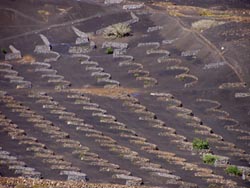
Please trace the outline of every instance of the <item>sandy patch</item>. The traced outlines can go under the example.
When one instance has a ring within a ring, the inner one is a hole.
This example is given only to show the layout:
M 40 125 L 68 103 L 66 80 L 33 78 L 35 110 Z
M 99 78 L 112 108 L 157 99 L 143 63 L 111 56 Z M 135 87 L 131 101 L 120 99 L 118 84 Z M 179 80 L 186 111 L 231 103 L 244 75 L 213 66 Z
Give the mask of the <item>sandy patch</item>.
M 218 26 L 223 24 L 226 23 L 222 21 L 210 20 L 203 19 L 192 23 L 192 28 L 196 30 L 201 31 L 201 32 L 210 28 Z
M 94 95 L 108 97 L 114 98 L 131 94 L 140 92 L 137 90 L 139 89 L 131 88 L 116 87 L 114 88 L 84 88 L 74 89 L 70 89 L 69 92 L 76 92 L 89 94 Z
M 12 178 L 0 177 L 0 188 L 4 187 L 7 188 L 52 188 L 50 187 L 57 188 L 103 188 L 127 188 L 128 186 L 114 184 L 102 184 L 88 183 L 73 181 L 62 181 L 46 180 L 42 180 L 27 178 Z M 129 186 L 131 188 L 136 188 L 136 186 Z M 146 186 L 140 186 L 140 188 L 146 188 Z
M 194 16 L 200 17 L 204 17 L 213 19 L 218 20 L 228 21 L 243 22 L 250 22 L 250 10 L 223 10 L 225 11 L 219 10 L 215 10 L 197 7 L 193 6 L 177 5 L 173 4 L 169 2 L 157 2 L 152 4 L 155 6 L 158 6 L 166 9 L 171 16 L 186 17 L 196 17 Z
M 31 55 L 24 55 L 21 60 L 17 61 L 20 63 L 32 63 L 36 61 L 35 57 L 34 57 Z

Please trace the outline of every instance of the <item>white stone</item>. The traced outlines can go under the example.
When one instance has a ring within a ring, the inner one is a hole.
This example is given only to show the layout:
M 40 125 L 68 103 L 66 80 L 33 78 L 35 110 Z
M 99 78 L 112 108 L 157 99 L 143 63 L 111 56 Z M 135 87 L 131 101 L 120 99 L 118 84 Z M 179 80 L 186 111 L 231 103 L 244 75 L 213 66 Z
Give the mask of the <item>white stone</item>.
M 39 62 L 35 62 L 31 63 L 31 65 L 40 66 L 38 67 L 45 68 L 51 68 L 51 65 L 49 63 Z
M 87 175 L 83 173 L 74 171 L 63 171 L 59 173 L 61 174 L 59 175 L 66 175 L 68 176 L 67 180 L 82 181 L 87 181 Z
M 119 4 L 123 2 L 123 0 L 105 0 L 104 4 Z
M 40 34 L 40 36 L 42 40 L 46 46 L 50 46 L 50 43 L 47 37 L 42 34 Z
M 216 159 L 214 163 L 214 166 L 217 167 L 226 167 L 229 163 L 229 158 L 224 156 L 217 156 L 216 154 Z
M 36 53 L 40 53 L 38 54 L 43 53 L 50 53 L 50 46 L 44 45 L 36 45 L 35 48 L 34 52 Z
M 146 42 L 144 43 L 138 43 L 137 47 L 143 47 L 152 46 L 156 46 L 157 49 L 160 45 L 160 43 L 158 42 Z
M 23 58 L 21 56 L 21 52 L 18 50 L 12 45 L 9 46 L 11 53 L 7 53 L 5 56 L 5 60 L 10 60 Z
M 137 186 L 142 184 L 142 178 L 137 177 L 133 176 L 131 176 L 123 174 L 117 174 L 113 176 L 118 179 L 125 179 L 126 181 L 126 185 L 131 186 Z
M 115 49 L 113 52 L 113 56 L 116 57 L 122 55 L 124 55 L 126 53 L 126 49 Z
M 20 51 L 19 53 L 7 53 L 5 56 L 5 60 L 9 60 L 20 59 L 22 58 L 21 55 Z
M 222 66 L 226 65 L 226 62 L 216 62 L 218 63 L 214 63 L 206 64 L 203 68 L 204 70 L 209 69 L 217 69 Z
M 180 180 L 182 179 L 178 176 L 172 174 L 159 172 L 153 172 L 152 174 L 156 176 L 165 177 L 166 178 L 178 180 Z
M 86 44 L 89 43 L 89 39 L 87 38 L 82 38 L 78 37 L 75 42 L 76 45 L 82 44 Z
M 155 26 L 153 27 L 149 27 L 147 30 L 147 32 L 151 32 L 161 30 L 164 28 L 161 26 Z
M 125 5 L 124 4 L 123 9 L 127 10 L 131 10 L 138 9 L 142 8 L 144 5 L 143 3 L 139 4 L 133 4 Z
M 9 47 L 12 53 L 20 53 L 20 51 L 16 49 L 13 45 L 10 45 Z
M 127 49 L 128 47 L 128 43 L 113 42 L 105 42 L 102 44 L 102 48 L 106 48 L 111 47 L 121 49 Z
M 88 47 L 80 46 L 73 46 L 69 48 L 69 53 L 78 54 L 86 53 L 90 52 L 90 49 Z
M 250 93 L 235 93 L 235 98 L 243 98 L 250 97 Z
M 12 69 L 14 67 L 10 64 L 1 62 L 0 65 L 0 70 L 2 67 L 8 69 Z
M 85 33 L 76 28 L 77 27 L 72 26 L 72 28 L 76 35 L 80 38 L 87 38 L 88 40 L 88 35 Z
M 167 45 L 167 44 L 171 44 L 179 38 L 175 38 L 175 39 L 168 40 L 164 40 L 163 39 L 162 44 Z
M 181 53 L 181 57 L 182 56 L 186 57 L 191 56 L 195 57 L 198 53 L 200 50 L 187 50 L 189 51 L 185 51 Z

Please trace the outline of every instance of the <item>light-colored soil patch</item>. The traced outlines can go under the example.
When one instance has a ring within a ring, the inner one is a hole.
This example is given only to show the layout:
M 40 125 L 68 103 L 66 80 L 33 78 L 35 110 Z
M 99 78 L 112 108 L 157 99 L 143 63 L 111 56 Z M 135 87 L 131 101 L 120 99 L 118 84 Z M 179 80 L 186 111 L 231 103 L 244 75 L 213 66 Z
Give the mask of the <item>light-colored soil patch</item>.
M 208 29 L 214 27 L 224 24 L 225 22 L 222 21 L 210 20 L 203 19 L 192 23 L 192 28 L 199 31 L 203 31 Z
M 71 89 L 68 91 L 72 92 L 76 92 L 85 93 L 93 95 L 108 97 L 110 97 L 114 98 L 135 93 L 137 93 L 139 92 L 138 89 L 132 88 L 115 87 L 113 88 L 87 88 Z
M 204 17 L 213 19 L 218 20 L 228 21 L 241 22 L 250 22 L 250 11 L 248 10 L 224 10 L 226 11 L 218 10 L 214 10 L 203 8 L 193 6 L 175 5 L 169 2 L 155 2 L 157 3 L 153 3 L 153 5 L 165 8 L 167 11 L 171 16 L 186 17 L 196 17 L 194 16 L 200 17 Z
M 35 57 L 34 57 L 30 55 L 25 55 L 21 58 L 23 59 L 21 59 L 17 62 L 24 63 L 34 63 L 36 61 Z
M 0 188 L 4 187 L 5 188 L 129 188 L 136 188 L 136 186 L 128 186 L 112 184 L 102 184 L 88 183 L 72 181 L 60 181 L 46 180 L 42 180 L 27 178 L 12 178 L 0 177 Z M 140 188 L 147 188 L 144 186 L 140 186 Z

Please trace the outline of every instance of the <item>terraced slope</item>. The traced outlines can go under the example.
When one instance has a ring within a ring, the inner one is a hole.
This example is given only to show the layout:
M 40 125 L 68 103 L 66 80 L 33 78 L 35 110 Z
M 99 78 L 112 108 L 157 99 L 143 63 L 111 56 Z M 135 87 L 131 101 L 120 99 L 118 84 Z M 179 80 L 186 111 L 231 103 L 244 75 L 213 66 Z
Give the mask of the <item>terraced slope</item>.
M 98 183 L 109 183 L 116 187 L 120 185 L 134 186 L 165 187 L 250 187 L 250 157 L 249 98 L 248 77 L 241 63 L 237 64 L 232 63 L 230 56 L 226 56 L 200 32 L 185 25 L 189 22 L 182 17 L 174 16 L 172 4 L 153 2 L 108 0 L 104 1 L 36 1 L 27 0 L 20 2 L 3 1 L 0 8 L 4 25 L 1 29 L 0 44 L 2 48 L 0 70 L 0 177 L 19 177 L 54 180 L 73 180 L 75 185 L 51 182 L 54 187 L 63 186 L 98 186 Z M 108 26 L 119 23 L 130 27 L 132 32 L 128 36 L 120 38 L 105 38 L 103 33 Z M 34 186 L 33 180 L 0 178 L 3 185 L 12 187 L 22 182 L 26 186 Z M 209 146 L 205 148 L 195 148 L 192 141 L 197 138 L 207 141 Z M 238 175 L 228 174 L 226 168 L 237 167 Z M 205 156 L 212 156 L 212 162 L 206 162 Z M 184 10 L 175 7 L 179 14 Z M 42 186 L 42 181 L 37 180 L 37 185 Z M 49 186 L 49 181 L 45 180 L 45 186 Z M 107 53 L 107 49 L 112 49 L 111 54 Z

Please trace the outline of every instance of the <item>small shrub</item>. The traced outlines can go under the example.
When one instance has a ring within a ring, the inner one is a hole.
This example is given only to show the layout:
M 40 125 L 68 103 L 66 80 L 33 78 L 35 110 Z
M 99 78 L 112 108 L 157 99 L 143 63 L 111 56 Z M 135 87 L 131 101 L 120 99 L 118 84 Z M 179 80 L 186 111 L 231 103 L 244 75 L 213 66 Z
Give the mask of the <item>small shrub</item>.
M 235 175 L 240 176 L 242 175 L 242 171 L 239 169 L 237 168 L 239 167 L 231 165 L 227 167 L 225 171 L 226 171 L 227 174 L 231 174 Z
M 185 77 L 183 76 L 181 76 L 179 77 L 180 81 L 184 81 L 185 79 Z
M 209 149 L 209 145 L 207 141 L 197 138 L 195 138 L 192 143 L 194 149 L 200 149 L 198 150 L 205 149 Z
M 200 16 L 214 16 L 214 15 L 211 11 L 207 10 L 203 10 L 199 12 Z
M 1 48 L 1 52 L 4 54 L 7 54 L 7 50 L 5 48 Z
M 218 157 L 215 156 L 210 154 L 206 154 L 204 155 L 203 156 L 203 161 L 206 165 L 207 164 L 213 165 Z
M 138 77 L 140 75 L 138 73 L 134 73 L 134 77 Z
M 131 32 L 131 29 L 129 25 L 127 24 L 121 23 L 117 23 L 119 24 L 115 24 L 110 26 L 105 29 L 103 33 L 104 37 L 111 38 L 119 38 L 127 36 L 129 36 Z
M 220 185 L 216 184 L 209 184 L 208 188 L 222 188 Z
M 113 48 L 112 47 L 108 47 L 106 50 L 106 54 L 113 54 Z

